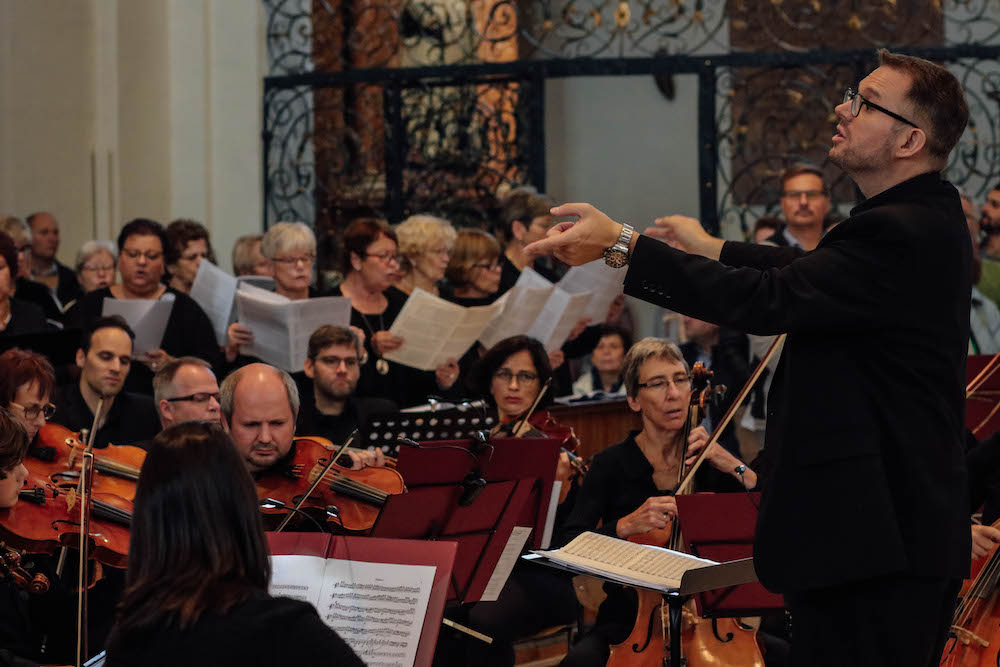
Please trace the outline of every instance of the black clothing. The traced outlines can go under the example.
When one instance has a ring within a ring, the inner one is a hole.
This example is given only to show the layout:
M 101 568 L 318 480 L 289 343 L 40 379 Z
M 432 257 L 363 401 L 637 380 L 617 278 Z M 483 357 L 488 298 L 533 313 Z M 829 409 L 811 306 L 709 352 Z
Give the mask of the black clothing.
M 967 440 L 971 447 L 965 456 L 969 473 L 970 514 L 983 507 L 982 521 L 983 525 L 991 525 L 1000 518 L 1000 432 L 994 434 L 981 443 L 977 443 L 971 433 L 967 431 Z
M 120 445 L 137 445 L 141 442 L 151 440 L 160 430 L 159 416 L 151 397 L 132 393 L 124 390 L 115 396 L 103 426 L 98 431 L 94 440 L 94 447 L 103 448 L 109 444 Z M 92 428 L 94 415 L 84 400 L 78 382 L 58 388 L 55 403 L 57 407 L 56 412 L 51 421 L 64 426 L 72 431 Z
M 63 314 L 47 286 L 30 280 L 21 276 L 16 282 L 15 294 L 17 299 L 35 306 L 43 312 L 45 317 L 56 322 L 63 322 Z
M 712 425 L 718 424 L 746 382 L 750 374 L 749 359 L 749 344 L 746 336 L 740 333 L 720 330 L 719 342 L 711 348 L 711 357 L 706 366 L 713 374 L 711 380 L 712 386 L 722 385 L 726 387 L 726 391 L 720 402 L 709 405 L 708 412 Z M 733 419 L 719 437 L 719 442 L 735 456 L 739 456 L 739 445 L 736 435 L 736 425 Z M 679 346 L 683 355 L 689 366 L 693 366 L 699 359 L 700 350 L 697 343 L 690 341 Z
M 0 337 L 14 336 L 39 333 L 58 330 L 56 326 L 49 322 L 42 310 L 37 305 L 15 298 L 10 299 L 11 318 L 6 328 L 0 332 Z
M 307 393 L 303 391 L 300 385 L 300 405 L 295 432 L 301 436 L 322 436 L 336 445 L 342 444 L 353 431 L 361 426 L 369 415 L 398 412 L 398 407 L 392 402 L 382 398 L 352 396 L 348 398 L 343 412 L 339 415 L 329 415 L 321 413 L 316 408 L 314 395 L 310 385 Z
M 687 254 L 646 237 L 639 237 L 625 282 L 626 293 L 723 326 L 762 335 L 789 333 L 770 391 L 765 456 L 772 472 L 764 488 L 755 539 L 755 567 L 761 582 L 773 592 L 797 592 L 892 574 L 962 579 L 969 571 L 970 538 L 963 443 L 965 368 L 968 339 L 973 251 L 956 189 L 935 173 L 926 173 L 892 187 L 855 207 L 850 218 L 828 232 L 815 251 L 726 242 L 719 262 Z
M 364 667 L 363 663 L 337 633 L 324 624 L 313 606 L 305 602 L 284 598 L 273 598 L 262 593 L 253 599 L 236 605 L 227 613 L 206 613 L 189 629 L 182 631 L 173 623 L 165 623 L 151 632 L 123 638 L 120 644 L 109 647 L 106 667 L 147 667 L 183 665 L 187 667 L 273 667 L 277 665 L 329 665 L 333 667 Z
M 362 330 L 365 334 L 365 347 L 368 353 L 368 360 L 361 368 L 361 375 L 355 392 L 358 397 L 376 397 L 388 400 L 403 408 L 426 403 L 428 395 L 442 395 L 447 393 L 438 388 L 434 371 L 423 371 L 387 360 L 389 371 L 384 375 L 377 373 L 377 363 L 379 359 L 371 343 L 374 333 L 384 330 L 388 331 L 409 296 L 393 286 L 382 292 L 387 300 L 387 308 L 380 314 L 363 314 L 352 306 L 350 324 Z M 344 296 L 339 286 L 330 292 L 330 296 Z
M 505 254 L 502 254 L 500 258 L 501 266 L 501 277 L 498 291 L 492 298 L 495 300 L 511 289 L 517 281 L 520 276 L 521 272 Z M 535 260 L 532 264 L 532 268 L 543 277 L 553 283 L 558 282 L 559 276 L 545 264 L 544 259 L 540 258 Z
M 168 287 L 165 293 L 172 293 L 175 299 L 161 344 L 162 350 L 172 357 L 191 356 L 197 357 L 211 364 L 217 377 L 224 377 L 224 359 L 211 322 L 197 303 L 187 295 Z M 109 287 L 86 293 L 66 314 L 65 320 L 68 326 L 74 326 L 85 329 L 102 316 L 104 298 L 114 298 Z M 133 363 L 124 387 L 130 391 L 151 396 L 153 372 L 143 363 Z
M 831 589 L 822 589 L 786 595 L 786 604 L 792 616 L 792 636 L 791 665 L 802 667 L 937 667 L 952 619 L 955 599 L 962 580 L 935 577 L 931 578 L 902 575 L 891 575 L 871 580 L 839 585 Z
M 76 272 L 56 260 L 55 259 L 54 264 L 58 278 L 54 294 L 56 302 L 55 305 L 60 311 L 64 309 L 75 300 L 82 296 L 83 292 L 78 280 Z M 42 286 L 50 293 L 50 301 L 53 290 L 51 290 L 42 282 L 29 279 L 25 280 Z

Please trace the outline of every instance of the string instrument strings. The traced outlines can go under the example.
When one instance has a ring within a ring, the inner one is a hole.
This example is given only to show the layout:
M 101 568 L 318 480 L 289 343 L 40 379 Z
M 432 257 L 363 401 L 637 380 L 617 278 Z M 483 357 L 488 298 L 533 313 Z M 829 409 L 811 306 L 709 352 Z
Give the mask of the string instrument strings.
M 286 515 L 277 528 L 275 532 L 282 532 L 295 514 L 299 512 L 317 488 L 324 480 L 332 469 L 340 455 L 353 443 L 358 434 L 358 430 L 356 428 L 349 436 L 345 442 L 333 453 L 321 474 L 317 475 L 310 485 L 307 490 L 298 500 L 290 512 Z
M 744 402 L 777 350 L 784 341 L 788 334 L 782 334 L 776 337 L 733 402 L 720 421 L 713 430 L 708 442 L 691 465 L 684 478 L 678 486 L 676 492 L 677 494 L 688 493 L 693 482 L 694 476 L 706 458 L 711 447 L 716 443 L 726 427 L 730 422 L 739 408 Z

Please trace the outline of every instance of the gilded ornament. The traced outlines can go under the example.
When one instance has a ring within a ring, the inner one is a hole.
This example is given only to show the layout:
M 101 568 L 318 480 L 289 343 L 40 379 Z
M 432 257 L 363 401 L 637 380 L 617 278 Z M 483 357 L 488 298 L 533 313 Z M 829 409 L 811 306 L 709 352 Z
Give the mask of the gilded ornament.
M 704 17 L 702 11 L 700 10 L 696 10 L 692 18 L 695 23 L 702 24 L 704 23 Z
M 804 95 L 799 91 L 790 89 L 786 91 L 790 101 L 795 104 L 799 104 L 803 101 Z
M 551 31 L 554 27 L 554 23 L 551 19 L 547 19 L 542 23 L 543 30 L 547 32 Z
M 853 14 L 848 18 L 847 24 L 849 28 L 856 31 L 860 30 L 862 26 L 862 22 L 860 18 L 857 14 Z
M 590 14 L 594 22 L 594 27 L 597 28 L 601 27 L 602 19 L 600 14 L 596 9 L 592 9 Z
M 623 29 L 629 25 L 631 17 L 631 10 L 628 2 L 624 0 L 619 4 L 615 14 L 615 21 L 617 26 L 622 29 Z

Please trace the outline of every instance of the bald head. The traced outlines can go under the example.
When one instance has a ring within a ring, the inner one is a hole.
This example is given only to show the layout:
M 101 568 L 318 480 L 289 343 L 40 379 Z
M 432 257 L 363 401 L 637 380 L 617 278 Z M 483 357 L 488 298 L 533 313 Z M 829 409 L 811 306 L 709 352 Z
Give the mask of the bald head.
M 60 244 L 60 234 L 58 222 L 52 214 L 47 212 L 39 212 L 28 216 L 27 221 L 32 233 L 32 255 L 47 262 L 54 260 Z
M 221 388 L 221 407 L 224 426 L 230 434 L 237 448 L 251 472 L 259 472 L 276 464 L 290 452 L 295 428 L 295 421 L 299 404 L 298 393 L 293 380 L 286 372 L 266 364 L 258 363 L 240 368 L 225 379 Z
M 163 428 L 187 421 L 209 421 L 219 423 L 221 420 L 219 387 L 215 376 L 209 365 L 200 359 L 186 357 L 169 362 L 154 376 L 154 396 Z

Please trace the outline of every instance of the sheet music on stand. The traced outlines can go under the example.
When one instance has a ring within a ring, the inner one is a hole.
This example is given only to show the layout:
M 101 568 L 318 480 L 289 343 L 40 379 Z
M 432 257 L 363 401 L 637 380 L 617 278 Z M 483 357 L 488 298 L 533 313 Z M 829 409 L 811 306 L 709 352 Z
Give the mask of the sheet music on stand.
M 471 408 L 444 403 L 444 409 L 430 409 L 417 412 L 376 413 L 369 415 L 359 428 L 359 445 L 364 448 L 375 446 L 381 449 L 388 456 L 397 456 L 399 448 L 398 439 L 402 437 L 417 441 L 435 441 L 471 439 L 476 431 L 490 431 L 496 424 L 496 416 L 475 408 Z

